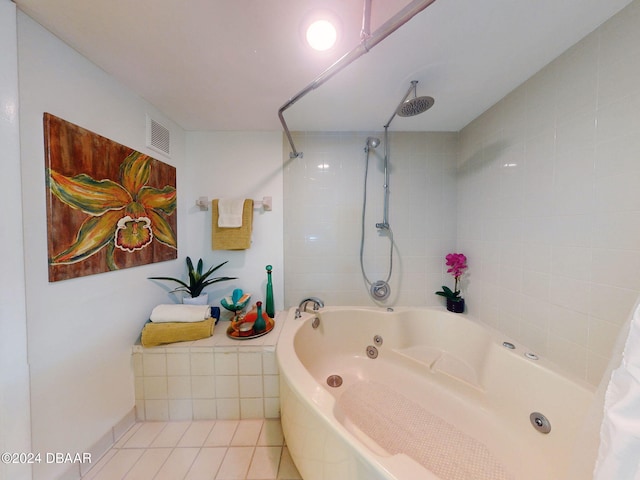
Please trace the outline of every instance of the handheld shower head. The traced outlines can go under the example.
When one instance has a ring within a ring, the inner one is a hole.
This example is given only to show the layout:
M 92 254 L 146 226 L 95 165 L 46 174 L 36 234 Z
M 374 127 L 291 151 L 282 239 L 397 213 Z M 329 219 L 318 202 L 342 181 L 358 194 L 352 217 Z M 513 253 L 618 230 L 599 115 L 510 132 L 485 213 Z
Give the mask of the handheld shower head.
M 366 147 L 369 148 L 376 148 L 380 145 L 380 141 L 378 138 L 374 137 L 368 137 L 366 141 Z

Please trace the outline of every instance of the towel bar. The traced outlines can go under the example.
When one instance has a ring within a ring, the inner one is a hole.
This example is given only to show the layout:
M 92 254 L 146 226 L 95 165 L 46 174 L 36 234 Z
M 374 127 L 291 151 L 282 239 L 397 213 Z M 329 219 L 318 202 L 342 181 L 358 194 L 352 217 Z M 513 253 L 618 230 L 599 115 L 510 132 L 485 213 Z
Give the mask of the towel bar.
M 265 196 L 260 200 L 253 200 L 254 209 L 259 209 L 261 208 L 265 211 L 272 211 L 272 196 Z M 209 198 L 205 196 L 200 196 L 196 201 L 196 205 L 203 211 L 208 211 L 210 203 Z

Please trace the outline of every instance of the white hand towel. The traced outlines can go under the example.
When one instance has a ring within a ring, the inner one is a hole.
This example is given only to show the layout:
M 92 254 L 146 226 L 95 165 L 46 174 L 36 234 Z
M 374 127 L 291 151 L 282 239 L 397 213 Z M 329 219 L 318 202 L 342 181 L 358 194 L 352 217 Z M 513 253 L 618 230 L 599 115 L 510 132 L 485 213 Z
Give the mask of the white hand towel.
M 211 314 L 211 309 L 210 305 L 195 305 L 173 304 L 163 304 L 155 307 L 152 312 L 150 318 L 151 321 L 156 323 L 169 322 L 198 322 L 210 318 Z
M 218 202 L 218 227 L 223 228 L 237 228 L 242 227 L 242 222 L 244 199 L 236 199 L 220 198 Z

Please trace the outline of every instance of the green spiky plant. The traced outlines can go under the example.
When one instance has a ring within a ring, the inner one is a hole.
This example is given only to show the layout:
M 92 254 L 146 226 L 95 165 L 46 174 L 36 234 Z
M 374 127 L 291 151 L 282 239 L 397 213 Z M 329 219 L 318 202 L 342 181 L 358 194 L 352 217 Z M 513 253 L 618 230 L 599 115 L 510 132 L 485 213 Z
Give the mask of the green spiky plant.
M 171 293 L 180 291 L 189 293 L 194 298 L 199 296 L 202 292 L 204 288 L 214 283 L 236 279 L 238 277 L 219 277 L 209 278 L 213 273 L 228 262 L 228 260 L 214 267 L 209 268 L 206 272 L 203 273 L 203 260 L 200 258 L 195 269 L 192 261 L 188 255 L 186 261 L 189 280 L 188 283 L 179 279 L 171 277 L 147 277 L 152 280 L 163 280 L 177 282 L 180 286 L 171 291 Z

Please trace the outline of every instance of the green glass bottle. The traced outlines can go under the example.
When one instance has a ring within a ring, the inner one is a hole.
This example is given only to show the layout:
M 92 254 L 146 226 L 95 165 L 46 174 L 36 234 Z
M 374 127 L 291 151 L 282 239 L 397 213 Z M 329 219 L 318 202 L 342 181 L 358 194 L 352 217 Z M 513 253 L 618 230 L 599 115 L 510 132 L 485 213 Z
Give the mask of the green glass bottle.
M 265 303 L 266 301 L 265 310 L 268 316 L 273 319 L 275 318 L 275 312 L 273 292 L 272 278 L 271 274 L 272 272 L 272 268 L 271 264 L 266 266 L 267 275 L 266 298 Z
M 253 327 L 254 333 L 258 333 L 262 332 L 266 330 L 266 323 L 264 318 L 263 317 L 262 306 L 262 302 L 258 301 L 256 304 L 257 308 L 257 317 L 254 323 Z

